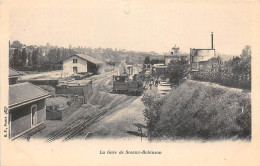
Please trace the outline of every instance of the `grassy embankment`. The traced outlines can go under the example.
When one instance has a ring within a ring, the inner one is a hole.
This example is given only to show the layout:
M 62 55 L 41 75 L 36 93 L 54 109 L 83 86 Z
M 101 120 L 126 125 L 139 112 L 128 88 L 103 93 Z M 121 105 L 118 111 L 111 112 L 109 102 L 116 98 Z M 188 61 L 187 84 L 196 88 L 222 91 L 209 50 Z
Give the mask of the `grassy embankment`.
M 151 139 L 161 139 L 165 138 L 170 139 L 192 139 L 213 140 L 237 138 L 238 139 L 251 139 L 251 100 L 250 93 L 246 93 L 238 89 L 228 88 L 214 84 L 191 81 L 187 81 L 177 88 L 172 90 L 172 91 L 164 100 L 160 100 L 158 97 L 150 96 L 155 94 L 147 92 L 144 96 L 143 100 L 146 107 L 144 114 L 146 116 L 149 133 Z

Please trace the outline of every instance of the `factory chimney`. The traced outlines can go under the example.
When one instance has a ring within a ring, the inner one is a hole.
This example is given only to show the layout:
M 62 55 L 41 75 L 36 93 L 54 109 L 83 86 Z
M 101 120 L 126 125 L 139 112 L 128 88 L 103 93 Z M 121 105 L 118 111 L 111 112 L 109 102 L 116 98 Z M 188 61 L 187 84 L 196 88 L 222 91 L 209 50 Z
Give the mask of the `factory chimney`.
M 214 49 L 213 44 L 213 32 L 211 32 L 211 49 Z

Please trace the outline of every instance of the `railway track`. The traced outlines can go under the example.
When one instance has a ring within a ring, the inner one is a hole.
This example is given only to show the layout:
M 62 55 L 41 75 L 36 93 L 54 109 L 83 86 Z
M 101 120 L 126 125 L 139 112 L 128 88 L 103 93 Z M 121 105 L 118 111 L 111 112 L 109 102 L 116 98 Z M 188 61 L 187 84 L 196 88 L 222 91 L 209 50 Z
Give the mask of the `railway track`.
M 100 87 L 104 86 L 105 83 L 107 79 L 111 78 L 112 77 L 108 76 L 103 79 L 96 82 L 95 81 L 95 85 L 93 88 L 94 93 L 91 98 L 90 97 L 89 103 L 79 115 L 71 121 L 65 124 L 63 127 L 56 130 L 51 133 L 47 136 L 47 140 L 44 142 L 53 142 L 53 141 L 61 139 L 62 142 L 65 142 L 74 138 L 80 135 L 83 135 L 85 130 L 89 128 L 90 126 L 117 110 L 117 107 L 124 106 L 124 103 L 127 103 L 132 101 L 136 99 L 138 97 L 134 96 L 126 96 L 118 95 L 110 96 L 104 92 L 99 91 Z
M 91 108 L 87 109 L 71 122 L 65 125 L 63 128 L 56 130 L 50 134 L 49 135 L 46 141 L 47 142 L 52 142 L 59 139 L 63 138 L 62 142 L 64 142 L 76 137 L 77 136 L 83 134 L 84 130 L 98 121 L 110 111 L 110 113 L 114 112 L 110 110 L 117 108 L 116 107 L 119 105 L 129 101 L 138 98 L 133 96 L 134 97 L 127 97 L 125 100 L 124 98 L 118 99 L 114 99 L 109 103 L 105 106 L 104 104 L 101 108 L 94 106 L 92 106 L 96 108 Z
M 46 142 L 51 142 L 55 140 L 59 139 L 70 132 L 71 131 L 75 129 L 78 125 L 82 123 L 83 120 L 84 122 L 84 119 L 79 117 L 84 116 L 84 112 L 80 114 L 77 118 L 73 119 L 70 123 L 66 124 L 63 128 L 59 129 L 58 129 L 54 131 L 50 134 L 48 136 L 48 140 L 47 138 Z M 88 116 L 84 117 L 85 118 L 88 118 L 86 117 Z
M 96 120 L 106 113 L 106 111 L 103 111 L 99 113 L 95 115 L 94 115 L 91 117 L 87 119 L 86 120 L 86 121 L 79 125 L 76 130 L 75 130 L 67 136 L 65 138 L 62 142 L 64 142 L 69 140 L 78 135 L 82 134 L 85 129 L 95 123 Z

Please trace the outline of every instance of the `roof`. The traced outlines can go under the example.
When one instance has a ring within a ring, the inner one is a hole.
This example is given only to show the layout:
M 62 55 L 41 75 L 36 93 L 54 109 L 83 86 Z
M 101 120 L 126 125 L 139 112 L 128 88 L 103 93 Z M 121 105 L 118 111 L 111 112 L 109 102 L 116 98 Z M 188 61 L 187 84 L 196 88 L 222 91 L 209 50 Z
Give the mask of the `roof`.
M 28 82 L 24 82 L 26 83 L 21 83 L 17 84 L 9 85 L 9 108 L 14 107 L 18 106 L 16 105 L 26 104 L 34 101 L 40 98 L 46 98 L 50 96 L 49 92 L 46 91 L 37 86 L 34 85 Z
M 92 81 L 90 80 L 74 80 L 72 81 L 68 81 L 67 84 L 69 86 L 84 86 L 90 83 L 92 83 Z
M 24 75 L 22 73 L 11 68 L 9 68 L 9 77 L 19 77 L 20 75 Z
M 156 68 L 167 68 L 167 66 L 153 66 Z
M 55 106 L 55 105 L 59 107 L 57 108 L 64 108 L 68 107 L 67 102 L 70 101 L 68 98 L 62 97 L 55 97 L 53 98 L 47 98 L 46 101 L 46 105 L 49 106 Z
M 92 83 L 92 81 L 90 80 L 68 80 L 70 81 L 65 81 L 59 84 L 60 85 L 76 86 L 84 86 L 90 83 L 91 85 Z
M 160 64 L 154 64 L 154 67 L 159 66 L 164 66 L 166 65 L 162 63 Z
M 92 63 L 97 64 L 103 64 L 103 62 L 88 55 L 84 54 L 75 54 L 72 56 L 77 56 Z

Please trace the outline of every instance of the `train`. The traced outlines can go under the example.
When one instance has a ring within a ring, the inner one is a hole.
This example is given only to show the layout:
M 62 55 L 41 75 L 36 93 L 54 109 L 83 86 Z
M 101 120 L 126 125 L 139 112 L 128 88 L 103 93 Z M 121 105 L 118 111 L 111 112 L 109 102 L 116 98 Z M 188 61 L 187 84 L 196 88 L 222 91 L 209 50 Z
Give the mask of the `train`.
M 138 74 L 134 74 L 131 80 L 128 75 L 125 75 L 113 76 L 113 92 L 116 93 L 122 93 L 132 95 L 141 95 L 143 92 L 145 88 L 143 81 L 137 76 L 139 76 Z

